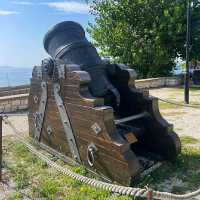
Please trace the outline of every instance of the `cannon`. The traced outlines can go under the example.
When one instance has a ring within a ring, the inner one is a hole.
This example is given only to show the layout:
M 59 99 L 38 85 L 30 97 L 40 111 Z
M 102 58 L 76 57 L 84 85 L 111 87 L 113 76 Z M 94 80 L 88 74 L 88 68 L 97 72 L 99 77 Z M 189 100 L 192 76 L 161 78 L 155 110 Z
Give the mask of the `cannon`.
M 65 160 L 72 165 L 82 165 L 90 171 L 100 175 L 106 179 L 112 180 L 124 185 L 131 185 L 134 179 L 140 176 L 141 173 L 160 161 L 174 161 L 181 150 L 181 146 L 179 138 L 173 130 L 173 125 L 169 124 L 160 114 L 158 106 L 158 100 L 139 90 L 135 86 L 136 72 L 123 64 L 112 64 L 101 59 L 98 54 L 94 46 L 86 39 L 84 30 L 78 23 L 70 21 L 65 21 L 56 25 L 46 33 L 44 40 L 44 47 L 50 56 L 49 58 L 43 60 L 41 65 L 33 67 L 29 99 L 29 123 L 30 135 L 41 147 Z

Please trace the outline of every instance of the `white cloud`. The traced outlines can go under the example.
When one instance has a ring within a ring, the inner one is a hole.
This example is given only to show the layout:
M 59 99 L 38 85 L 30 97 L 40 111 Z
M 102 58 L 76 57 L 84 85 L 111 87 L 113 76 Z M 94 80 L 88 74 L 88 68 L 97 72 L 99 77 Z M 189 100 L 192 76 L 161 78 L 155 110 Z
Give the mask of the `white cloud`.
M 29 1 L 12 1 L 13 4 L 22 5 L 34 5 L 34 3 Z
M 0 10 L 0 16 L 5 16 L 12 15 L 19 14 L 19 12 L 13 11 L 4 10 Z
M 55 8 L 56 10 L 61 11 L 68 13 L 74 13 L 85 14 L 89 12 L 89 5 L 85 4 L 87 3 L 83 3 L 72 1 L 66 1 L 62 2 L 46 2 L 41 4 L 47 5 L 51 8 Z

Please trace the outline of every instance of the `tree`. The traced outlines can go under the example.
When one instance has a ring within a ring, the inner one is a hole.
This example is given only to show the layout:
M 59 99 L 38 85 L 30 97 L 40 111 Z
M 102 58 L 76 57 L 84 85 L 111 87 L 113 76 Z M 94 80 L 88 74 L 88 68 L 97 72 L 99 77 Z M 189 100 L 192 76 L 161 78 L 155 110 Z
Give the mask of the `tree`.
M 191 27 L 191 58 L 196 64 L 198 59 L 199 61 L 200 59 L 200 1 L 194 1 L 193 3 L 192 10 Z
M 185 57 L 186 24 L 186 0 L 107 0 L 94 0 L 91 6 L 91 12 L 95 17 L 95 24 L 89 24 L 88 32 L 90 33 L 93 39 L 93 43 L 98 47 L 103 57 L 104 56 L 110 56 L 115 59 L 115 61 L 127 64 L 136 69 L 140 77 L 150 77 L 168 75 L 175 63 L 175 58 L 178 56 Z M 193 9 L 193 16 L 195 16 L 195 23 L 191 24 L 195 28 L 192 34 L 195 34 L 195 38 L 191 41 L 194 43 L 192 55 L 199 59 L 200 55 L 200 22 L 200 7 L 198 0 L 194 0 Z

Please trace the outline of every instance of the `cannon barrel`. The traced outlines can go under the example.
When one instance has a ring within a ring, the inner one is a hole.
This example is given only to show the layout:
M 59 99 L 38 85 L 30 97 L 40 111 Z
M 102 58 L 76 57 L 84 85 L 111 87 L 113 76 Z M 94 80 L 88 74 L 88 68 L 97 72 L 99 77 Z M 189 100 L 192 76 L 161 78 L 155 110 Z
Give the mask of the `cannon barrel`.
M 44 47 L 49 54 L 55 59 L 63 60 L 65 64 L 72 64 L 79 65 L 81 69 L 89 73 L 92 80 L 89 86 L 90 90 L 95 97 L 105 97 L 104 101 L 110 102 L 110 96 L 114 97 L 118 103 L 119 101 L 119 95 L 116 89 L 112 85 L 108 79 L 106 73 L 106 66 L 98 55 L 97 51 L 93 45 L 89 42 L 85 36 L 85 32 L 81 25 L 75 22 L 69 21 L 65 21 L 56 25 L 48 31 L 44 38 Z
M 48 31 L 44 38 L 44 47 L 47 52 L 55 59 L 59 59 L 63 60 L 67 64 L 76 64 L 80 66 L 82 70 L 86 70 L 89 68 L 102 64 L 102 62 L 96 50 L 93 46 L 87 39 L 85 36 L 85 32 L 83 28 L 78 23 L 70 21 L 65 21 L 56 25 Z

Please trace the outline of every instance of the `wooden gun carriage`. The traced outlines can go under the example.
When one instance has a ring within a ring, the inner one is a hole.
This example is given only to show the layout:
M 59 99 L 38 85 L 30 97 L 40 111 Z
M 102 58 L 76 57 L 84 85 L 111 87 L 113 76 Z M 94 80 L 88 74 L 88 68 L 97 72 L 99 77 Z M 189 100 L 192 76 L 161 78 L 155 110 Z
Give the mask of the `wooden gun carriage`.
M 67 21 L 54 26 L 46 35 L 44 39 L 44 46 L 46 51 L 53 57 L 43 60 L 42 65 L 34 67 L 31 82 L 29 101 L 29 119 L 30 135 L 44 147 L 53 153 L 62 157 L 73 164 L 82 164 L 87 168 L 110 179 L 125 185 L 130 185 L 133 179 L 138 176 L 141 172 L 150 167 L 158 161 L 165 160 L 173 161 L 177 156 L 180 151 L 180 140 L 173 130 L 173 126 L 167 123 L 162 117 L 159 112 L 157 99 L 141 92 L 135 86 L 135 81 L 136 75 L 135 71 L 122 64 L 114 64 L 106 63 L 100 59 L 95 48 L 87 41 L 83 28 L 75 22 Z

